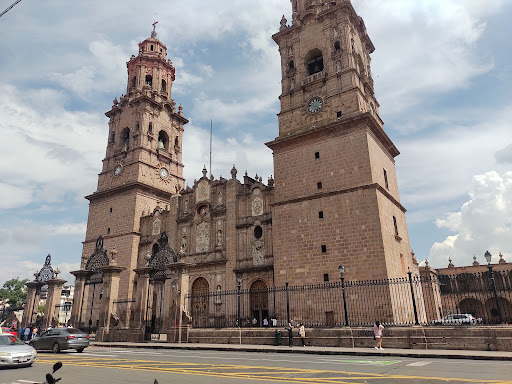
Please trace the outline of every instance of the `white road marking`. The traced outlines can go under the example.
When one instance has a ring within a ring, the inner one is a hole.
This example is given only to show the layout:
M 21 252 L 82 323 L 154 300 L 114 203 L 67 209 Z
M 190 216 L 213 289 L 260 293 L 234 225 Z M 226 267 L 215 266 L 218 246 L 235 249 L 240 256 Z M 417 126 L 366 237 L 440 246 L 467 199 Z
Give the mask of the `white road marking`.
M 18 379 L 17 382 L 28 383 L 34 384 L 36 382 L 29 380 Z
M 418 361 L 416 362 L 410 363 L 405 366 L 407 366 L 418 367 L 427 365 L 431 363 L 432 362 L 424 361 Z

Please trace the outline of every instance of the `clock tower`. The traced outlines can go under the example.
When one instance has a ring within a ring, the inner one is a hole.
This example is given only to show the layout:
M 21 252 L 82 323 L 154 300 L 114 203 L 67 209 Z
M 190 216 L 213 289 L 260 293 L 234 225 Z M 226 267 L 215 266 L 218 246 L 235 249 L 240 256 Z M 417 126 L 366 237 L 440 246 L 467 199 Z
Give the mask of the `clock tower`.
M 102 169 L 99 175 L 96 192 L 86 197 L 90 202 L 87 230 L 83 248 L 82 268 L 94 250 L 96 241 L 100 236 L 104 236 L 104 248 L 109 251 L 114 248 L 119 252 L 116 261 L 118 265 L 127 268 L 122 272 L 119 290 L 119 299 L 129 299 L 133 297 L 133 269 L 137 268 L 137 260 L 140 235 L 139 230 L 141 216 L 159 206 L 164 207 L 170 201 L 170 197 L 184 187 L 182 156 L 182 138 L 184 127 L 188 120 L 183 117 L 183 111 L 181 106 L 177 109 L 171 95 L 172 85 L 175 78 L 175 68 L 167 57 L 166 46 L 158 39 L 154 27 L 151 36 L 139 44 L 138 56 L 132 55 L 127 64 L 128 77 L 126 94 L 113 101 L 113 107 L 105 114 L 109 119 L 108 143 Z
M 339 279 L 338 266 L 344 266 L 346 279 L 355 280 L 377 279 L 406 276 L 409 267 L 413 271 L 414 265 L 409 243 L 404 207 L 400 204 L 394 158 L 400 153 L 384 131 L 371 72 L 371 54 L 375 49 L 362 19 L 357 14 L 349 0 L 328 1 L 292 0 L 292 25 L 282 16 L 280 31 L 272 37 L 278 45 L 281 58 L 282 88 L 280 97 L 279 136 L 267 144 L 273 150 L 275 174 L 275 190 L 272 218 L 273 225 L 275 280 L 276 286 L 291 284 L 312 284 Z

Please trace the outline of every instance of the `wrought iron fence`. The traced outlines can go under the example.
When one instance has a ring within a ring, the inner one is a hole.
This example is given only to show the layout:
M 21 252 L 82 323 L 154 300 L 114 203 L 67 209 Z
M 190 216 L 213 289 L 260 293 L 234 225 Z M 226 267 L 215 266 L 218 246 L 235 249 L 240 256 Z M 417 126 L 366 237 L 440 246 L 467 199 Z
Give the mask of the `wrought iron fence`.
M 495 324 L 503 322 L 512 323 L 512 276 L 510 272 L 495 271 L 492 276 L 488 273 L 455 275 L 451 276 L 430 274 L 414 276 L 409 272 L 408 277 L 378 280 L 350 281 L 312 285 L 275 287 L 264 289 L 242 289 L 186 295 L 187 304 L 192 318 L 192 327 L 234 327 L 285 326 L 289 321 L 311 327 L 370 326 L 377 320 L 387 325 L 403 326 L 417 324 L 427 325 L 444 324 L 456 324 L 461 321 L 448 320 L 447 315 L 460 314 L 470 314 L 475 317 L 474 323 L 485 324 Z

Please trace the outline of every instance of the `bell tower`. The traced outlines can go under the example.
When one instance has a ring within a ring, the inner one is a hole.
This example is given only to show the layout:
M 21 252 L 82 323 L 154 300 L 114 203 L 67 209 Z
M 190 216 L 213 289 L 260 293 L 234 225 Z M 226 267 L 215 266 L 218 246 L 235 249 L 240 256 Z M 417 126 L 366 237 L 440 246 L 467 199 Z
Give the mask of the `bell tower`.
M 326 1 L 308 0 L 292 0 L 292 21 L 290 26 L 283 15 L 279 32 L 272 36 L 278 45 L 281 58 L 282 88 L 280 97 L 279 136 L 267 144 L 274 152 L 275 190 L 273 209 L 273 230 L 276 285 L 281 286 L 287 281 L 291 284 L 310 284 L 339 280 L 338 266 L 344 266 L 346 277 L 352 280 L 376 279 L 405 276 L 409 267 L 413 271 L 414 265 L 409 243 L 404 207 L 400 203 L 394 161 L 399 152 L 384 130 L 375 93 L 371 70 L 371 54 L 375 49 L 362 19 L 357 14 L 349 0 Z
M 105 113 L 109 120 L 108 142 L 101 172 L 98 177 L 97 191 L 86 197 L 90 202 L 86 237 L 83 248 L 82 268 L 94 250 L 95 243 L 99 236 L 104 236 L 104 247 L 108 252 L 114 248 L 118 251 L 117 262 L 119 266 L 127 268 L 122 272 L 119 290 L 119 299 L 132 298 L 134 274 L 133 269 L 137 267 L 138 248 L 140 237 L 139 228 L 141 216 L 145 213 L 152 211 L 158 206 L 164 208 L 170 201 L 171 196 L 184 187 L 182 156 L 182 138 L 185 124 L 189 122 L 183 115 L 183 107 L 176 108 L 176 104 L 171 95 L 172 85 L 175 78 L 175 69 L 167 56 L 166 47 L 157 37 L 154 23 L 151 36 L 139 44 L 138 56 L 132 55 L 127 64 L 128 76 L 126 94 L 114 99 L 111 109 Z

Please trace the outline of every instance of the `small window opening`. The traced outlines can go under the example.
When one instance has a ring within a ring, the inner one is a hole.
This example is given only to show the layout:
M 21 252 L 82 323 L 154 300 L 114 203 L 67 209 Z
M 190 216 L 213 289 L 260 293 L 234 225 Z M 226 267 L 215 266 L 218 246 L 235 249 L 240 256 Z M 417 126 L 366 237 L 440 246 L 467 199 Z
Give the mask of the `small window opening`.
M 110 138 L 110 142 L 113 143 L 115 142 L 115 134 L 116 133 L 112 132 Z
M 306 56 L 306 60 L 305 61 L 307 69 L 308 75 L 312 75 L 316 73 L 320 72 L 324 70 L 324 65 L 322 53 L 319 49 L 314 49 Z
M 328 275 L 327 273 L 323 275 L 323 280 L 324 282 L 328 282 L 329 280 L 329 273 Z
M 152 85 L 152 76 L 150 75 L 146 75 L 145 79 L 145 83 L 146 85 L 151 87 Z
M 150 121 L 148 128 L 148 132 L 150 133 L 153 133 L 153 129 L 152 124 Z
M 326 253 L 327 251 L 326 245 L 321 245 L 321 249 L 322 253 Z
M 320 157 L 320 156 L 319 152 L 315 152 L 315 159 L 319 159 Z
M 176 136 L 174 143 L 175 148 L 179 148 L 179 140 Z
M 154 49 L 154 45 L 150 45 L 150 51 L 153 51 Z
M 109 233 L 110 235 L 111 230 L 109 227 L 107 230 L 108 235 Z
M 333 45 L 333 46 L 335 50 L 336 51 L 340 51 L 341 49 L 340 43 L 339 41 L 335 41 Z
M 160 50 L 161 54 L 163 51 L 163 49 L 161 47 Z
M 399 236 L 398 230 L 396 217 L 394 215 L 393 217 L 393 225 L 394 223 L 395 236 Z
M 291 59 L 288 64 L 288 66 L 290 70 L 295 68 L 294 63 L 293 59 L 292 61 Z
M 166 82 L 163 78 L 162 80 L 161 89 L 163 92 L 166 92 Z
M 131 83 L 131 87 L 134 87 L 132 88 L 136 87 L 136 76 L 132 77 Z
M 323 219 L 324 217 L 324 212 L 323 211 L 319 211 L 318 215 L 320 219 Z
M 114 212 L 113 211 L 113 208 L 111 206 L 110 208 L 110 213 Z
M 158 149 L 168 149 L 168 145 L 169 141 L 167 133 L 164 131 L 160 131 L 158 137 Z
M 122 133 L 123 145 L 125 150 L 127 150 L 129 148 L 130 144 L 130 130 L 129 128 L 125 128 Z
M 317 182 L 317 189 L 322 189 L 322 182 Z
M 342 112 L 341 111 L 337 111 L 337 118 L 341 118 L 342 116 Z
M 383 169 L 385 184 L 386 189 L 390 190 L 389 189 L 388 181 L 387 174 L 387 173 L 385 169 Z
M 156 255 L 154 254 L 158 253 L 159 249 L 159 246 L 156 242 L 154 245 L 153 243 L 152 250 L 152 255 Z
M 260 226 L 256 226 L 254 229 L 254 236 L 256 239 L 260 239 L 262 237 L 263 233 L 262 227 Z

